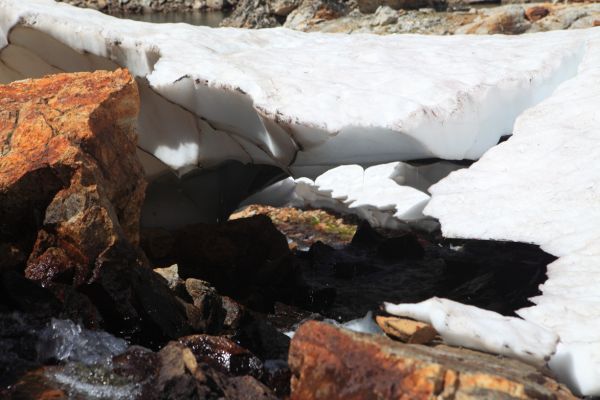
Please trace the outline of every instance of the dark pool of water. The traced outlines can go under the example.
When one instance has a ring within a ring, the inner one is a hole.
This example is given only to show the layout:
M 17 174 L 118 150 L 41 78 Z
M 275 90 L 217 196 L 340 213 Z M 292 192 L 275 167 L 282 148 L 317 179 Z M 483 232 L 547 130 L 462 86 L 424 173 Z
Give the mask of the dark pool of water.
M 221 21 L 228 16 L 229 12 L 217 11 L 213 11 L 201 12 L 198 11 L 194 12 L 174 12 L 162 13 L 162 12 L 138 14 L 112 14 L 117 17 L 146 22 L 159 23 L 185 23 L 193 25 L 214 27 L 218 27 Z

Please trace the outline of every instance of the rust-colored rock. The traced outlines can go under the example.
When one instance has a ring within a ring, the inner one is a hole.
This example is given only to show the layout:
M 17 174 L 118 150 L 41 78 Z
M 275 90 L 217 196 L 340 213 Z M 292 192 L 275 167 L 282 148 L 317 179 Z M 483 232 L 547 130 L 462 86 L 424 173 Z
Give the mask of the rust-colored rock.
M 394 317 L 377 316 L 376 321 L 380 328 L 390 337 L 406 343 L 417 344 L 429 344 L 437 335 L 437 331 L 430 325 L 426 323 Z
M 292 373 L 292 386 L 291 399 L 343 399 L 347 400 L 360 399 L 548 399 L 564 400 L 576 398 L 565 388 L 535 368 L 519 361 L 468 350 L 453 348 L 441 345 L 436 347 L 399 343 L 382 336 L 356 333 L 321 322 L 311 321 L 304 324 L 297 330 L 290 347 L 289 363 Z
M 92 281 L 102 265 L 97 260 L 110 258 L 115 248 L 135 248 L 139 240 L 139 217 L 145 189 L 142 167 L 136 156 L 136 120 L 139 109 L 139 98 L 136 83 L 128 71 L 121 69 L 113 72 L 101 71 L 90 73 L 62 74 L 0 86 L 0 242 L 5 243 L 0 248 L 0 263 L 10 266 L 16 264 L 14 254 L 28 254 L 26 277 L 44 283 L 58 281 L 78 285 Z
M 534 22 L 539 20 L 547 16 L 550 12 L 549 8 L 544 6 L 534 6 L 525 10 L 525 18 L 531 22 Z

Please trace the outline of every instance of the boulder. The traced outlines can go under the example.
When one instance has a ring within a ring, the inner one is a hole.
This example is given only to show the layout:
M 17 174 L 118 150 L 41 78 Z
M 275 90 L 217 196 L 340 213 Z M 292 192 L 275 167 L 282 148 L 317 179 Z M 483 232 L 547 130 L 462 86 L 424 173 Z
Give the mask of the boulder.
M 139 219 L 146 186 L 141 165 L 136 156 L 136 120 L 139 109 L 139 99 L 136 83 L 128 71 L 121 69 L 117 71 L 55 75 L 36 80 L 25 80 L 0 87 L 0 142 L 2 146 L 0 158 L 0 241 L 5 243 L 0 259 L 14 259 L 15 251 L 28 254 L 26 277 L 46 284 L 57 280 L 78 285 L 95 280 L 102 266 L 97 260 L 100 256 L 109 257 L 118 248 L 130 246 L 132 261 L 138 257 L 133 250 L 139 240 Z
M 47 296 L 54 296 L 58 303 L 52 317 L 59 314 L 95 328 L 100 327 L 148 346 L 153 347 L 191 332 L 185 305 L 175 297 L 161 277 L 148 268 L 146 257 L 139 249 L 139 221 L 146 183 L 136 153 L 136 121 L 139 108 L 139 99 L 136 82 L 127 70 L 53 75 L 36 80 L 24 80 L 0 87 L 0 243 L 1 268 L 13 270 L 13 277 L 23 276 L 48 288 Z M 28 290 L 19 294 L 12 290 L 7 293 L 7 303 L 14 310 L 28 311 L 27 293 L 35 292 Z M 207 317 L 197 316 L 203 323 L 194 324 L 205 326 Z
M 377 316 L 376 321 L 380 328 L 391 338 L 404 342 L 414 344 L 429 344 L 437 335 L 436 330 L 429 324 L 408 319 L 399 318 L 393 317 Z
M 186 281 L 187 291 L 198 308 L 203 301 L 200 297 L 203 290 L 200 280 L 207 281 L 217 289 L 220 294 L 230 296 L 243 304 L 258 310 L 270 310 L 275 299 L 282 300 L 291 300 L 296 296 L 297 290 L 302 284 L 300 273 L 294 265 L 286 238 L 275 227 L 268 217 L 261 214 L 253 217 L 229 221 L 219 224 L 195 224 L 173 232 L 172 248 L 164 252 L 172 260 L 178 264 L 178 275 Z
M 395 342 L 383 336 L 356 333 L 325 323 L 312 321 L 304 324 L 297 330 L 290 347 L 289 364 L 292 372 L 291 399 L 364 399 L 368 398 L 389 399 L 408 398 L 412 399 L 449 398 L 471 399 L 492 398 L 533 399 L 551 398 L 558 399 L 576 399 L 569 391 L 539 370 L 522 362 L 506 358 L 499 358 L 488 354 L 444 346 L 430 347 Z

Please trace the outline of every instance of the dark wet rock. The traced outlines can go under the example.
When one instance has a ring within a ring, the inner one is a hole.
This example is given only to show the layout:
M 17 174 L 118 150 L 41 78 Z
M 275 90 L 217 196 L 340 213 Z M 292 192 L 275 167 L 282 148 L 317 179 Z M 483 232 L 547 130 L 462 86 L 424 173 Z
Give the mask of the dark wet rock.
M 405 344 L 393 341 L 382 335 L 360 334 L 325 323 L 313 322 L 304 323 L 296 332 L 290 348 L 289 363 L 292 372 L 291 399 L 388 399 L 408 398 L 413 399 L 429 399 L 433 398 L 448 399 L 545 399 L 570 400 L 575 398 L 568 390 L 548 376 L 546 372 L 519 361 L 464 349 L 451 348 L 443 345 L 432 347 Z
M 174 339 L 193 332 L 187 318 L 185 307 L 177 299 L 169 289 L 163 278 L 147 268 L 121 264 L 119 259 L 110 262 L 104 260 L 105 266 L 94 283 L 85 287 L 85 294 L 89 297 L 99 310 L 105 321 L 104 328 L 117 335 L 125 337 L 135 343 L 154 348 L 170 339 Z
M 234 340 L 242 346 L 250 350 L 262 360 L 277 359 L 286 359 L 290 341 L 289 337 L 282 333 L 261 315 L 254 313 L 248 313 L 245 318 L 240 328 L 234 336 Z
M 444 241 L 437 233 L 427 234 L 417 231 L 394 236 L 394 232 L 382 234 L 363 224 L 358 230 L 351 244 L 342 249 L 334 249 L 317 241 L 308 252 L 296 252 L 303 261 L 303 278 L 309 287 L 331 288 L 337 293 L 332 303 L 320 309 L 310 309 L 330 318 L 346 320 L 363 317 L 368 311 L 378 309 L 378 299 L 386 299 L 395 303 L 419 302 L 436 295 L 510 315 L 516 310 L 529 305 L 528 298 L 539 294 L 538 287 L 545 279 L 546 266 L 555 259 L 535 246 L 519 243 L 484 241 Z
M 231 375 L 250 375 L 260 379 L 263 372 L 263 366 L 261 360 L 254 355 L 249 351 L 230 340 L 222 336 L 198 335 L 184 337 L 179 339 L 180 343 L 189 348 L 199 363 L 204 363 L 224 373 Z
M 268 217 L 261 215 L 249 218 L 239 219 L 220 224 L 199 224 L 183 228 L 173 233 L 174 243 L 166 258 L 171 262 L 177 262 L 179 276 L 184 279 L 192 278 L 206 281 L 216 288 L 221 295 L 229 296 L 248 307 L 263 311 L 270 311 L 276 300 L 292 302 L 299 294 L 298 290 L 303 290 L 305 285 L 287 244 L 287 240 L 274 226 Z M 157 264 L 166 260 L 152 260 Z
M 157 365 L 160 361 L 160 356 L 157 354 L 145 348 L 136 346 L 132 346 L 124 353 L 116 356 L 112 359 L 114 371 L 120 375 L 131 377 L 133 381 L 140 382 L 156 379 L 158 372 Z
M 264 364 L 264 372 L 262 381 L 270 388 L 272 389 L 277 396 L 282 397 L 289 396 L 290 390 L 290 386 L 291 372 L 287 361 L 283 360 L 266 360 Z
M 223 389 L 226 398 L 234 400 L 253 400 L 257 399 L 276 400 L 277 398 L 270 389 L 255 378 L 251 376 L 240 376 L 227 379 L 227 384 Z
M 275 305 L 273 313 L 267 314 L 267 319 L 271 325 L 281 332 L 285 332 L 293 330 L 302 322 L 308 320 L 321 320 L 324 318 L 320 315 L 291 305 L 277 302 Z
M 204 346 L 199 344 L 195 337 L 186 338 L 190 346 L 175 342 L 171 342 L 158 353 L 161 359 L 157 387 L 160 398 L 177 399 L 273 399 L 277 398 L 270 389 L 253 377 L 249 375 L 233 376 L 227 373 L 226 369 L 214 358 L 207 358 Z M 205 359 L 210 363 L 204 363 Z

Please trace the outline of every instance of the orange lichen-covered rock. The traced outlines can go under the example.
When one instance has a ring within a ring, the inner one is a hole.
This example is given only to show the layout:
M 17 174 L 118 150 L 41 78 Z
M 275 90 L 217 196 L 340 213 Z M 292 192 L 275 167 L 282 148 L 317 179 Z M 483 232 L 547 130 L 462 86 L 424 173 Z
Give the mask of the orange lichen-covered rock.
M 135 81 L 126 69 L 103 71 L 88 73 L 62 74 L 0 86 L 0 244 L 0 267 L 18 263 L 19 255 L 28 254 L 26 277 L 45 283 L 57 281 L 78 285 L 92 281 L 105 259 L 110 259 L 117 248 L 135 249 L 139 240 L 139 217 L 145 189 L 143 170 L 136 156 L 136 120 L 139 109 L 139 97 Z
M 291 399 L 346 399 L 505 399 L 576 399 L 569 391 L 534 367 L 519 361 L 464 349 L 459 349 L 441 345 L 434 347 L 400 343 L 379 335 L 360 334 L 325 323 L 310 321 L 300 326 L 291 342 L 288 362 L 292 372 Z

